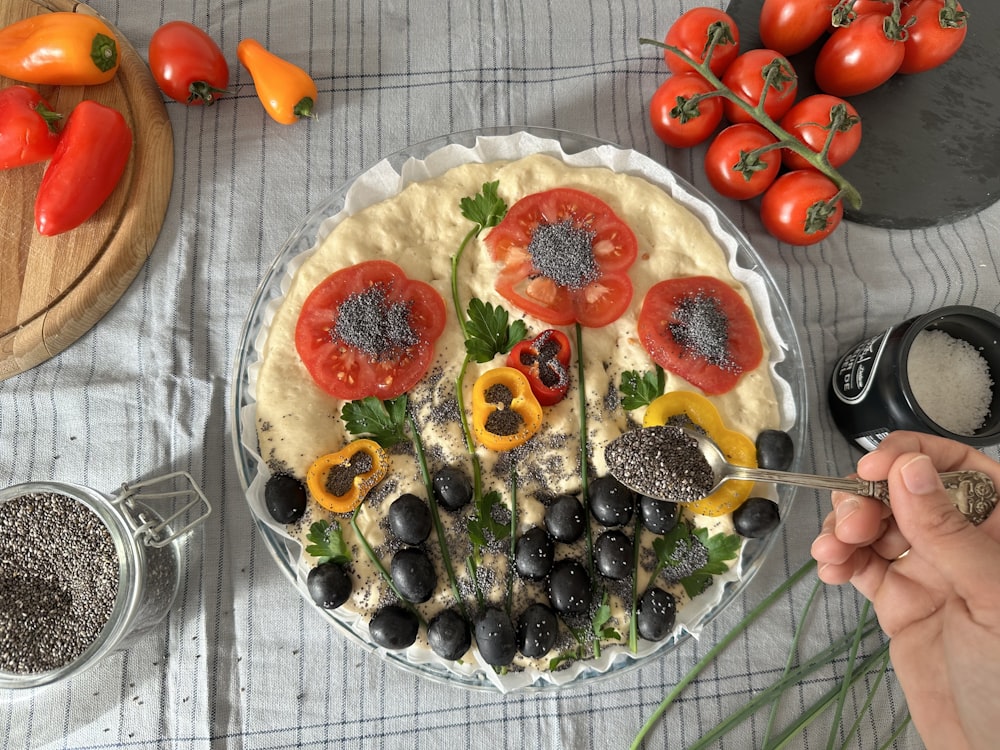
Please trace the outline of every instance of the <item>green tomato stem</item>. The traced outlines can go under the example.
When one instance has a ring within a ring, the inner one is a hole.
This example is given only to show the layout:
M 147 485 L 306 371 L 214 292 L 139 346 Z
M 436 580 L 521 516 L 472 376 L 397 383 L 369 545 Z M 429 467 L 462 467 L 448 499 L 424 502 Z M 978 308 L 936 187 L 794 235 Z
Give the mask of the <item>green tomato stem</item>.
M 720 95 L 749 114 L 755 121 L 775 136 L 784 147 L 800 155 L 813 167 L 832 181 L 849 204 L 856 209 L 861 207 L 861 195 L 828 161 L 825 156 L 817 153 L 789 134 L 764 111 L 761 105 L 764 99 L 756 106 L 751 105 L 739 97 L 720 80 L 711 70 L 708 64 L 696 61 L 680 49 L 654 39 L 640 38 L 639 43 L 651 45 L 667 50 L 675 54 L 694 68 L 718 91 Z

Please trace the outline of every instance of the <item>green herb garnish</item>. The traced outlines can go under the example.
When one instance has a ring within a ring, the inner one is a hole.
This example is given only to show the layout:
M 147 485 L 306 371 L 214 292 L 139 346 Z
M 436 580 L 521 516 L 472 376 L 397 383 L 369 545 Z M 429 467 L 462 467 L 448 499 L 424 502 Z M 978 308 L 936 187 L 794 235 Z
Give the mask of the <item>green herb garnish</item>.
M 342 410 L 341 416 L 349 433 L 356 436 L 366 435 L 386 449 L 408 439 L 405 433 L 407 398 L 405 394 L 391 400 L 384 401 L 372 396 L 346 403 Z
M 351 562 L 352 558 L 350 551 L 344 541 L 342 531 L 338 521 L 334 520 L 332 524 L 323 519 L 312 524 L 306 538 L 312 543 L 306 547 L 305 552 L 317 558 L 318 565 L 328 562 L 344 564 Z
M 498 522 L 494 516 L 494 508 L 498 506 L 503 507 L 500 492 L 492 491 L 475 499 L 475 512 L 468 522 L 468 534 L 473 546 L 474 554 L 478 557 L 478 551 L 492 540 L 500 541 L 507 539 L 510 533 L 510 526 L 505 522 Z
M 711 583 L 713 576 L 725 573 L 728 569 L 727 561 L 733 560 L 738 556 L 742 543 L 740 537 L 734 534 L 715 534 L 710 536 L 707 529 L 698 528 L 692 533 L 708 551 L 708 562 L 697 571 L 681 580 L 687 594 L 692 598 L 706 590 Z
M 527 337 L 527 328 L 524 322 L 519 319 L 509 322 L 509 315 L 505 308 L 474 298 L 468 303 L 468 319 L 466 327 L 467 337 L 465 343 L 467 354 L 478 363 L 488 362 L 500 353 L 506 354 L 519 342 Z
M 606 639 L 621 640 L 621 634 L 612 627 L 606 627 L 607 623 L 611 620 L 611 609 L 608 594 L 605 590 L 600 606 L 596 610 L 592 618 L 591 624 L 593 635 L 599 639 Z
M 477 225 L 476 234 L 484 228 L 493 227 L 500 223 L 506 214 L 507 206 L 504 200 L 498 196 L 499 180 L 483 184 L 481 193 L 473 197 L 465 197 L 461 199 L 459 205 L 463 216 Z
M 626 371 L 622 373 L 619 389 L 622 395 L 622 406 L 627 410 L 632 410 L 647 406 L 654 400 L 663 394 L 665 390 L 665 374 L 663 368 L 657 365 L 654 371 L 643 373 L 633 371 Z

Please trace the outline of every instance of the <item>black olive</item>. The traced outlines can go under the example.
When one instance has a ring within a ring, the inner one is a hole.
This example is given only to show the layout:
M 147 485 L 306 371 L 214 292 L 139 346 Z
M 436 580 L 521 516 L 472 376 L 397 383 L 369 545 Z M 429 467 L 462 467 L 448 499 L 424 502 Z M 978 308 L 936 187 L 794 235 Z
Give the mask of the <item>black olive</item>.
M 675 528 L 680 516 L 680 507 L 675 503 L 646 496 L 641 496 L 639 502 L 640 513 L 643 525 L 646 529 L 655 534 L 662 535 L 667 533 Z
M 391 562 L 391 577 L 401 596 L 409 602 L 418 603 L 424 602 L 430 599 L 437 587 L 437 577 L 433 564 L 427 555 L 422 549 L 414 547 L 408 547 L 399 550 L 394 555 Z
M 514 628 L 508 615 L 502 610 L 490 607 L 483 614 L 475 624 L 475 637 L 481 655 L 488 664 L 498 667 L 509 665 L 517 651 L 517 641 Z
M 408 544 L 417 545 L 426 540 L 430 533 L 432 526 L 432 520 L 429 508 L 425 502 L 413 494 L 407 493 L 397 498 L 390 506 L 388 512 L 388 523 L 393 534 L 402 541 Z
M 615 529 L 603 532 L 594 542 L 594 559 L 597 570 L 605 577 L 615 580 L 621 580 L 630 575 L 633 563 L 633 542 L 623 531 Z
M 369 632 L 374 642 L 381 647 L 392 650 L 398 650 L 407 648 L 415 642 L 419 629 L 419 622 L 415 614 L 400 605 L 388 605 L 377 612 L 369 622 Z
M 791 437 L 783 430 L 767 429 L 758 434 L 756 441 L 757 463 L 760 468 L 779 470 L 788 470 L 792 463 L 794 455 L 794 447 Z
M 307 588 L 311 597 L 316 604 L 326 609 L 335 609 L 347 601 L 352 592 L 352 580 L 344 565 L 332 561 L 328 561 L 312 568 L 307 577 Z
M 545 530 L 537 526 L 533 526 L 518 538 L 515 547 L 515 566 L 519 575 L 530 580 L 540 580 L 549 574 L 552 566 L 554 554 L 554 544 L 552 539 Z
M 634 511 L 635 503 L 635 493 L 612 476 L 606 475 L 591 482 L 588 489 L 588 497 L 591 514 L 601 524 L 609 527 L 627 524 L 631 519 Z
M 307 492 L 305 486 L 295 477 L 285 474 L 275 474 L 268 479 L 265 485 L 264 494 L 266 507 L 273 519 L 279 523 L 288 524 L 296 522 L 304 515 L 307 505 Z
M 557 616 L 548 606 L 537 602 L 530 605 L 519 618 L 517 632 L 519 649 L 524 656 L 531 658 L 537 658 L 542 657 L 552 650 L 557 639 L 559 626 Z
M 664 639 L 673 629 L 676 618 L 676 598 L 670 593 L 657 587 L 652 587 L 640 599 L 637 610 L 637 630 L 644 639 L 652 641 L 658 641 Z
M 456 511 L 468 504 L 472 498 L 473 490 L 471 481 L 465 472 L 457 467 L 447 466 L 435 473 L 432 482 L 434 496 L 438 503 L 447 510 Z
M 585 530 L 586 518 L 583 506 L 577 498 L 571 495 L 560 495 L 555 498 L 546 510 L 545 519 L 545 526 L 549 533 L 556 541 L 568 543 L 574 542 L 581 537 Z
M 549 577 L 549 596 L 552 607 L 556 612 L 563 614 L 581 614 L 587 612 L 591 603 L 591 580 L 586 568 L 580 563 L 571 559 L 565 559 L 556 562 Z
M 733 512 L 733 520 L 736 532 L 745 537 L 754 538 L 766 536 L 778 526 L 780 521 L 780 513 L 777 504 L 768 498 L 758 497 L 749 498 Z
M 431 620 L 427 629 L 427 636 L 430 647 L 441 658 L 454 661 L 463 657 L 471 646 L 471 629 L 467 620 L 454 609 L 447 609 L 442 611 Z

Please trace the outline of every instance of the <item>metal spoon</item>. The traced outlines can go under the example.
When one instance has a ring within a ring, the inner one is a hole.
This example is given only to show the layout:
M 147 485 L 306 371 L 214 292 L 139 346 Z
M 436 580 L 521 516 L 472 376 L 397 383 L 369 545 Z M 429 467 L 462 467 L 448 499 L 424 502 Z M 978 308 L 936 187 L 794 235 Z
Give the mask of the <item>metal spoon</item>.
M 610 473 L 632 490 L 646 496 L 673 502 L 692 502 L 711 494 L 724 482 L 732 479 L 793 485 L 829 490 L 838 490 L 875 498 L 889 506 L 888 486 L 885 481 L 870 481 L 857 478 L 840 478 L 758 468 L 747 468 L 729 463 L 720 449 L 710 438 L 694 431 L 672 426 L 642 428 L 626 432 L 607 446 L 605 456 Z M 997 502 L 997 492 L 990 477 L 978 471 L 957 471 L 941 473 L 942 481 L 957 508 L 974 524 L 982 523 L 992 512 Z

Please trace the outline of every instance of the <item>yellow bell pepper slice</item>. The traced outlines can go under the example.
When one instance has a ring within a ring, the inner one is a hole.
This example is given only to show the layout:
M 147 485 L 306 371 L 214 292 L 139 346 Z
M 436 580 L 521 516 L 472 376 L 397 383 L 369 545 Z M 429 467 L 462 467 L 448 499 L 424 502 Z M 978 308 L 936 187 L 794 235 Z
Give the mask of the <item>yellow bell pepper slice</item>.
M 473 388 L 473 426 L 475 434 L 481 444 L 488 449 L 498 451 L 509 450 L 523 444 L 539 430 L 543 414 L 542 408 L 531 389 L 529 381 L 523 373 L 513 367 L 497 367 L 487 371 L 478 377 Z
M 315 460 L 307 471 L 306 482 L 312 497 L 326 510 L 339 514 L 346 514 L 354 511 L 367 495 L 388 473 L 389 457 L 385 450 L 375 441 L 368 439 L 356 439 L 339 451 L 322 456 Z
M 741 433 L 726 428 L 717 409 L 706 397 L 692 391 L 673 391 L 659 397 L 649 404 L 643 419 L 643 426 L 657 426 L 671 424 L 684 427 L 687 420 L 703 430 L 720 448 L 728 461 L 735 465 L 753 468 L 757 466 L 755 443 Z M 702 499 L 687 505 L 693 513 L 708 516 L 721 516 L 736 510 L 749 497 L 754 485 L 752 481 L 730 480 L 721 485 L 716 491 Z

